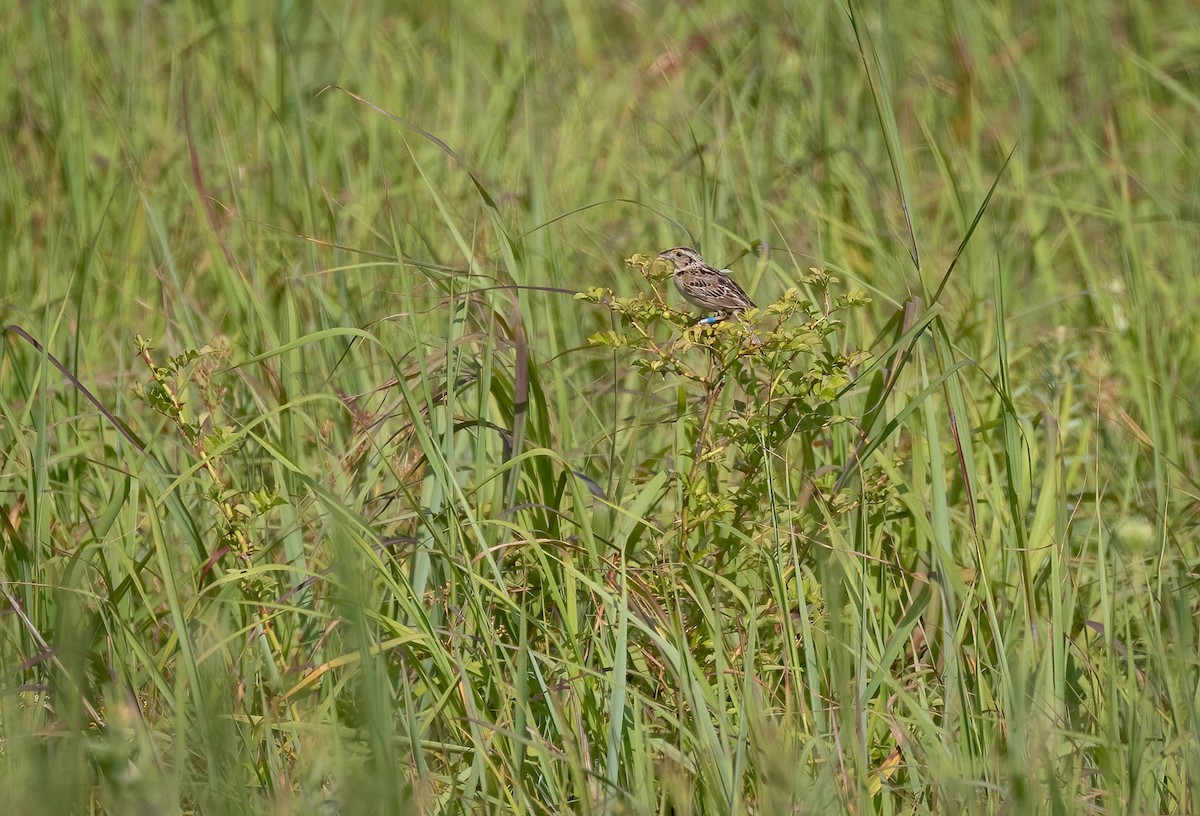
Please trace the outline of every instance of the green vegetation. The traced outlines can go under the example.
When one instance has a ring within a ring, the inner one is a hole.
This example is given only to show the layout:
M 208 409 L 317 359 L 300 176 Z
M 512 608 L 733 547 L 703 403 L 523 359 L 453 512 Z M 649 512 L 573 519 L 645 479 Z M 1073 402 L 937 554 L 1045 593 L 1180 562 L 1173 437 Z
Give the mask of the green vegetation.
M 4 3 L 0 115 L 0 545 L 0 794 L 6 814 L 779 813 L 1196 813 L 1200 762 L 1200 540 L 1197 535 L 1200 330 L 1200 35 L 1190 3 L 825 3 L 642 2 L 160 3 Z M 682 243 L 729 268 L 761 307 L 745 319 L 695 328 L 653 254 Z

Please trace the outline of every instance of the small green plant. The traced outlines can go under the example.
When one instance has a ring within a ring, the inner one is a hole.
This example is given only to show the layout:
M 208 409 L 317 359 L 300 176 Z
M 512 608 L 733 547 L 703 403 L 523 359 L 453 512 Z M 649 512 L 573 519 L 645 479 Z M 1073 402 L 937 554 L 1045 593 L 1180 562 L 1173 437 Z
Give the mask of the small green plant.
M 187 349 L 180 354 L 168 357 L 165 365 L 158 364 L 152 355 L 153 347 L 150 340 L 139 335 L 135 339 L 137 353 L 150 371 L 149 383 L 137 385 L 136 394 L 173 425 L 195 459 L 194 466 L 205 473 L 210 482 L 203 496 L 221 513 L 220 548 L 212 557 L 218 557 L 225 549 L 233 554 L 243 570 L 251 565 L 257 551 L 253 526 L 256 519 L 282 502 L 275 491 L 265 486 L 246 489 L 236 487 L 230 474 L 237 469 L 226 466 L 226 458 L 236 453 L 241 440 L 233 427 L 222 422 L 226 411 L 222 405 L 228 390 L 216 382 L 214 376 L 229 351 L 224 346 Z M 247 587 L 255 597 L 260 596 L 265 587 Z M 198 410 L 186 396 L 190 390 L 200 405 Z
M 811 446 L 830 426 L 845 420 L 836 409 L 836 400 L 867 355 L 861 350 L 841 351 L 837 336 L 844 314 L 869 302 L 863 291 L 833 294 L 838 280 L 822 269 L 812 269 L 797 281 L 815 300 L 793 287 L 766 308 L 747 310 L 710 325 L 667 305 L 660 286 L 672 273 L 669 264 L 651 255 L 637 254 L 625 261 L 654 286 L 653 293 L 618 298 L 608 289 L 593 287 L 576 297 L 609 307 L 615 318 L 613 329 L 591 335 L 591 344 L 621 351 L 630 366 L 646 374 L 676 379 L 684 393 L 687 407 L 678 415 L 689 450 L 676 452 L 684 466 L 675 472 L 686 501 L 679 511 L 680 541 L 693 544 L 708 536 L 709 522 L 726 521 L 752 539 L 760 531 L 753 528 L 773 516 L 760 512 L 776 498 L 776 487 L 794 479 L 811 480 Z M 791 509 L 774 515 L 774 524 L 790 523 Z

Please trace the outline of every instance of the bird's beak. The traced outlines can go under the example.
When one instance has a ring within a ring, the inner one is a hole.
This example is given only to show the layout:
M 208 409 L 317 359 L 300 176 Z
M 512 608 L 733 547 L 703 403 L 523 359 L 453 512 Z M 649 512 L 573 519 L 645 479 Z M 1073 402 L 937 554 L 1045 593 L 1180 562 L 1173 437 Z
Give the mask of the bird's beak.
M 667 252 L 663 251 L 665 252 L 659 253 L 657 257 L 660 259 L 667 260 L 672 260 L 668 257 Z

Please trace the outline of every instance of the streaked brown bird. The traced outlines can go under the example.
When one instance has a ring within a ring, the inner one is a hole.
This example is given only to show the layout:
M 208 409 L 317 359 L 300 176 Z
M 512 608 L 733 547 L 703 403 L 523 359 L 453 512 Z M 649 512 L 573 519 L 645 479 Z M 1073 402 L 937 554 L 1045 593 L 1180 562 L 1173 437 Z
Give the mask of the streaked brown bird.
M 707 263 L 697 251 L 689 247 L 680 246 L 663 251 L 658 257 L 670 261 L 674 267 L 674 283 L 680 294 L 691 304 L 717 314 L 701 321 L 707 323 L 715 323 L 745 309 L 752 308 L 756 305 L 745 292 L 730 276 L 727 270 L 720 270 Z

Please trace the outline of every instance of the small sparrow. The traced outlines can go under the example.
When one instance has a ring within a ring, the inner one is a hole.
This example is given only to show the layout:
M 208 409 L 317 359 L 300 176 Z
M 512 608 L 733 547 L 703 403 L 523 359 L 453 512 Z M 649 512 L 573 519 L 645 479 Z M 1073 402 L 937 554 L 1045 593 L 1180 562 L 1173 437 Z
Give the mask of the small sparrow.
M 728 270 L 719 270 L 705 262 L 700 253 L 689 247 L 676 247 L 660 253 L 657 257 L 670 261 L 674 267 L 674 282 L 679 293 L 690 303 L 703 309 L 716 312 L 714 316 L 703 319 L 702 323 L 715 323 L 745 309 L 754 308 L 755 304 L 744 291 L 729 275 Z

